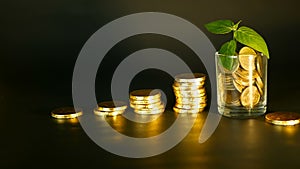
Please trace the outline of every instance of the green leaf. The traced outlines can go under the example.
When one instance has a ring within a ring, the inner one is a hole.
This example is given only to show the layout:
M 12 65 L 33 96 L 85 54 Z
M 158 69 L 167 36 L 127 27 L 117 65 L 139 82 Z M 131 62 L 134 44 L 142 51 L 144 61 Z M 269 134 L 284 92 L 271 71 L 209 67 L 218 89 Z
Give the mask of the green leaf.
M 220 60 L 223 67 L 230 71 L 233 69 L 234 65 L 234 58 L 232 57 L 226 57 L 229 56 L 234 56 L 235 54 L 236 47 L 237 45 L 235 40 L 230 40 L 232 41 L 227 42 L 222 45 L 220 51 L 219 49 L 219 54 L 222 54 L 222 56 L 220 56 Z
M 269 54 L 266 42 L 265 41 L 257 32 L 250 28 L 245 26 L 242 26 L 234 32 L 234 36 L 237 41 L 258 51 L 261 52 L 269 58 Z
M 219 51 L 220 54 L 225 54 L 223 55 L 231 56 L 235 55 L 236 46 L 236 42 L 235 40 L 231 40 L 228 42 L 224 43 L 221 47 Z
M 231 32 L 233 29 L 232 28 L 234 24 L 231 20 L 216 20 L 218 21 L 214 21 L 207 24 L 205 24 L 206 29 L 210 32 L 216 34 L 225 34 Z

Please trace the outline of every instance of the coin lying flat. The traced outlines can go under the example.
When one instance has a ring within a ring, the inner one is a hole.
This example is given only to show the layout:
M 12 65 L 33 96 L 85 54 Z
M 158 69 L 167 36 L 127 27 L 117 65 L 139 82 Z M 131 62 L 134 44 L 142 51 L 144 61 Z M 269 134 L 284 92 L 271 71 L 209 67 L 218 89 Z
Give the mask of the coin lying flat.
M 155 89 L 143 89 L 139 90 L 136 90 L 131 92 L 130 95 L 130 99 L 135 100 L 156 100 L 160 99 L 161 95 L 161 92 L 159 90 Z
M 268 113 L 266 116 L 265 114 L 265 120 L 270 123 L 277 125 L 286 125 L 284 126 L 291 125 L 295 125 L 300 123 L 300 113 L 290 112 L 276 112 L 272 113 Z
M 191 90 L 185 91 L 187 90 L 183 91 L 178 91 L 174 90 L 174 94 L 177 95 L 182 95 L 197 96 L 202 96 L 206 95 L 206 93 L 205 88 L 201 88 L 201 89 L 191 91 L 193 90 Z
M 98 105 L 98 110 L 105 111 L 114 111 L 125 110 L 127 107 L 127 103 L 120 101 L 106 101 L 104 102 L 100 102 Z
M 134 112 L 138 114 L 150 114 L 148 115 L 155 114 L 160 114 L 164 112 L 164 108 L 162 109 L 152 109 L 146 110 L 134 109 Z
M 134 105 L 139 104 L 137 105 L 150 104 L 157 104 L 161 102 L 161 101 L 160 97 L 159 99 L 153 100 L 138 100 L 130 99 L 130 104 Z
M 94 114 L 98 116 L 116 116 L 124 113 L 126 111 L 124 110 L 110 111 L 103 111 L 96 108 L 95 110 L 94 108 Z
M 184 104 L 176 103 L 174 107 L 184 109 L 198 109 L 205 108 L 206 107 L 206 103 L 194 104 Z
M 183 104 L 196 104 L 205 103 L 207 102 L 207 98 L 205 95 L 204 97 L 196 98 L 176 98 L 176 103 Z
M 64 107 L 56 109 L 51 112 L 51 116 L 55 118 L 64 119 L 75 118 L 82 115 L 82 112 L 76 112 L 74 108 L 72 107 Z
M 203 86 L 176 86 L 174 85 L 172 86 L 174 91 L 187 91 L 198 90 L 204 88 Z
M 166 106 L 162 103 L 160 101 L 159 103 L 153 104 L 136 105 L 132 105 L 132 104 L 130 105 L 133 109 L 138 110 L 136 109 L 141 110 L 153 110 L 158 109 L 162 109 Z
M 193 114 L 201 112 L 205 109 L 204 108 L 194 109 L 185 109 L 174 107 L 173 108 L 174 112 L 179 113 L 179 114 L 184 113 L 184 114 L 189 113 Z
M 183 74 L 180 74 L 175 76 L 175 81 L 180 82 L 191 82 L 189 83 L 196 82 L 204 82 L 206 78 L 206 75 L 201 73 L 187 73 Z
M 173 86 L 178 87 L 195 87 L 200 88 L 204 86 L 205 82 L 204 81 L 196 82 L 180 82 L 174 81 L 174 82 Z

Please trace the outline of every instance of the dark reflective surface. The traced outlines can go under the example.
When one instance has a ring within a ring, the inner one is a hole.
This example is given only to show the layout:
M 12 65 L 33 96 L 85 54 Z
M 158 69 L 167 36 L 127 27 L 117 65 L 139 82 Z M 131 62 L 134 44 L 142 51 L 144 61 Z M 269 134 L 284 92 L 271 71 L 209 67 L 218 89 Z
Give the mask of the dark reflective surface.
M 207 114 L 203 113 L 198 116 L 195 124 L 188 136 L 174 148 L 158 156 L 142 159 L 132 159 L 116 156 L 102 149 L 91 140 L 76 121 L 59 121 L 50 117 L 50 112 L 55 108 L 73 105 L 71 91 L 73 67 L 79 52 L 85 42 L 94 32 L 107 23 L 119 17 L 133 13 L 148 11 L 158 11 L 174 14 L 190 21 L 205 32 L 217 48 L 231 36 L 219 36 L 213 35 L 204 30 L 203 24 L 216 19 L 231 19 L 235 21 L 242 19 L 242 24 L 255 28 L 266 40 L 269 46 L 270 54 L 268 73 L 268 112 L 281 110 L 300 112 L 299 102 L 300 94 L 298 43 L 299 16 L 297 0 L 275 1 L 271 0 L 237 1 L 166 1 L 156 0 L 144 2 L 136 1 L 47 1 L 28 0 L 30 1 L 6 1 L 1 4 L 1 26 L 0 97 L 0 125 L 1 133 L 0 168 L 133 168 L 187 168 L 191 169 L 232 168 L 298 168 L 300 149 L 300 126 L 288 127 L 276 126 L 265 123 L 263 117 L 249 120 L 237 120 L 223 117 L 217 129 L 208 141 L 202 144 L 198 143 L 199 134 Z M 96 80 L 96 93 L 99 101 L 109 98 L 108 87 L 110 86 L 111 74 L 124 57 L 137 50 L 152 47 L 162 48 L 171 51 L 179 56 L 190 65 L 192 70 L 196 72 L 201 72 L 205 71 L 197 56 L 183 44 L 173 39 L 156 35 L 141 35 L 124 40 L 109 52 L 98 72 L 102 80 Z M 173 112 L 167 111 L 158 121 L 147 124 L 134 124 L 119 117 L 106 119 L 115 129 L 129 136 L 146 137 L 155 135 L 167 129 L 174 121 L 176 117 Z M 132 89 L 143 87 L 162 88 L 167 93 L 169 108 L 174 101 L 171 85 L 173 79 L 158 70 L 139 73 L 131 85 Z

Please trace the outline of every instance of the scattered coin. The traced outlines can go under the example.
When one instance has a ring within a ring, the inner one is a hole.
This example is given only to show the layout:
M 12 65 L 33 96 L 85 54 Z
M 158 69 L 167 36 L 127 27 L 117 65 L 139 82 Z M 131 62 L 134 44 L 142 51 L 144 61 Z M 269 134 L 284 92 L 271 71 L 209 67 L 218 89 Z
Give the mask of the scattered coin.
M 269 113 L 265 115 L 265 120 L 270 123 L 277 125 L 285 125 L 283 126 L 291 125 L 295 125 L 300 123 L 300 114 L 295 112 L 272 112 L 274 113 Z

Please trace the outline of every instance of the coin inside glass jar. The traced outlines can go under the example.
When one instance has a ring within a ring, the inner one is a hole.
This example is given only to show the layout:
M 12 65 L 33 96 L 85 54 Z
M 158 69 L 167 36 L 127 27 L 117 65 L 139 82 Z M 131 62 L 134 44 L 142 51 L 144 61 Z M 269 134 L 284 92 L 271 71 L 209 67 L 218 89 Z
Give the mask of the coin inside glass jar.
M 240 97 L 241 104 L 246 107 L 251 108 L 252 108 L 259 103 L 260 98 L 260 94 L 256 86 L 250 85 L 249 87 L 245 88 Z
M 255 63 L 256 53 L 252 48 L 245 46 L 247 47 L 243 47 L 239 52 L 239 60 L 241 67 L 245 69 L 246 70 L 255 70 L 256 68 Z

